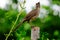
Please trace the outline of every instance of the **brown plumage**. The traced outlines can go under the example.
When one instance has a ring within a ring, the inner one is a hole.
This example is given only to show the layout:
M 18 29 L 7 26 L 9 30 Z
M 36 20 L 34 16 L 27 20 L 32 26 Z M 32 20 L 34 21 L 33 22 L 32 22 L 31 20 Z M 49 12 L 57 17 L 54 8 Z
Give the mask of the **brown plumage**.
M 40 8 L 40 3 L 38 3 L 40 2 L 36 3 L 36 9 L 35 9 L 28 13 L 24 19 L 24 22 L 27 21 L 29 22 L 32 18 L 36 18 L 39 14 Z
M 24 19 L 23 20 L 23 21 L 18 24 L 14 30 L 14 31 L 23 23 L 27 21 L 29 22 L 31 19 L 35 18 L 39 15 L 40 7 L 40 2 L 39 2 L 37 3 L 36 4 L 36 9 L 35 9 L 28 13 Z

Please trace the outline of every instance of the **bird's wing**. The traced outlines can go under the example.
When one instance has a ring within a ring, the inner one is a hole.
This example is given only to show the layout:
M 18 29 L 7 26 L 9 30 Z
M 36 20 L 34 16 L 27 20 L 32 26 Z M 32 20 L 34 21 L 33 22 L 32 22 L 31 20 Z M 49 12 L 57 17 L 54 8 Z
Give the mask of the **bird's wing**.
M 36 15 L 38 11 L 37 10 L 33 10 L 27 14 L 25 18 L 30 18 Z

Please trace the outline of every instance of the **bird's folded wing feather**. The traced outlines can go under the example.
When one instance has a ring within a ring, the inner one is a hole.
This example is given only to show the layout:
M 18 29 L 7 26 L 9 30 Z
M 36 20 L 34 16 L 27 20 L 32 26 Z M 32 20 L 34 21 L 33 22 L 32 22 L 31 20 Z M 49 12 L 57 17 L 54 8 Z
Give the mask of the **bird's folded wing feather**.
M 31 18 L 37 15 L 38 11 L 36 10 L 37 9 L 33 10 L 27 14 L 28 15 L 24 18 Z

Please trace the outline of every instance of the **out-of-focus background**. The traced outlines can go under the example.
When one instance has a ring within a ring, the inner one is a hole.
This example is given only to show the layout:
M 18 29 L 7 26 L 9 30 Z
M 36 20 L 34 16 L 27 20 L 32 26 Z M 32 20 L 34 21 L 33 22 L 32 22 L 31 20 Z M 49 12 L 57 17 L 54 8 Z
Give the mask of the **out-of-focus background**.
M 19 18 L 15 26 L 20 22 L 21 22 L 26 15 L 32 10 L 35 8 L 35 4 L 38 2 L 40 2 L 40 15 L 37 17 L 39 18 L 37 18 L 31 22 L 31 24 L 36 26 L 40 27 L 40 39 L 38 40 L 60 40 L 60 0 L 26 0 L 26 2 L 24 6 L 22 7 L 25 7 L 24 11 L 23 11 L 19 17 Z M 0 40 L 5 40 L 6 37 L 13 25 L 17 17 L 17 15 L 21 12 L 21 8 L 19 4 L 20 3 L 21 3 L 25 0 L 0 0 Z M 31 25 L 28 23 L 26 22 L 22 24 L 20 28 L 17 28 L 19 29 L 15 32 L 14 32 L 9 36 L 8 40 L 31 40 Z

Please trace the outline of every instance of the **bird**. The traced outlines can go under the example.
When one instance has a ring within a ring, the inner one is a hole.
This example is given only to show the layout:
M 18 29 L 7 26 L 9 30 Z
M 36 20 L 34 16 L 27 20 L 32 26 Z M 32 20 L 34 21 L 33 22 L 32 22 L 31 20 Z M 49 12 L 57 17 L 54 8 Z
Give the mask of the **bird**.
M 29 23 L 30 20 L 37 18 L 38 14 L 39 16 L 40 8 L 40 2 L 39 2 L 37 3 L 36 4 L 36 8 L 28 13 L 21 22 L 17 25 L 13 31 L 15 31 L 21 26 L 19 25 L 23 25 L 21 24 L 27 21 Z

